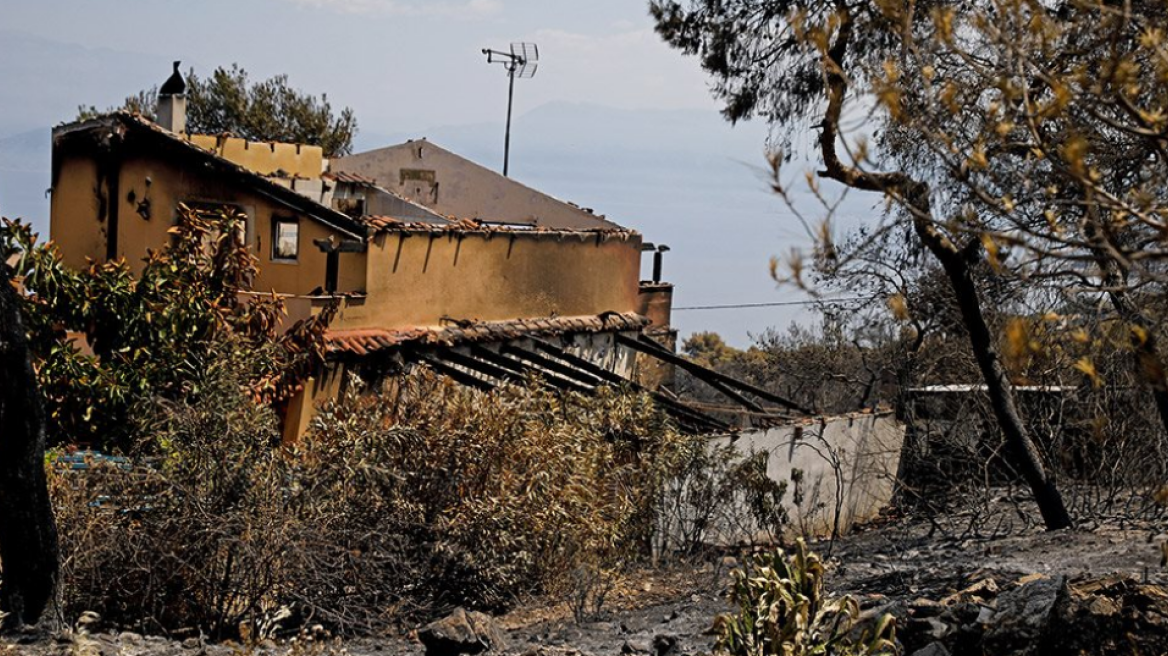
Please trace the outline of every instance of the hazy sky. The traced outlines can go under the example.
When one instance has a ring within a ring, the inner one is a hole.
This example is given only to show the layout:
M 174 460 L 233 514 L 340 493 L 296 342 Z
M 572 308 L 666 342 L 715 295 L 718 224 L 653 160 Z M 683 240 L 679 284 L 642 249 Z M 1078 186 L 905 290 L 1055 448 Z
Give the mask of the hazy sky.
M 289 73 L 294 84 L 304 89 L 327 90 L 334 103 L 358 108 L 362 128 L 380 133 L 478 121 L 497 116 L 505 109 L 506 83 L 501 65 L 487 66 L 481 48 L 505 49 L 513 41 L 536 41 L 545 55 L 536 79 L 522 82 L 517 92 L 517 109 L 536 107 L 551 100 L 591 102 L 621 108 L 715 108 L 698 67 L 665 46 L 653 32 L 645 1 L 639 0 L 40 0 L 5 3 L 2 28 L 90 47 L 143 53 L 144 62 L 178 58 L 202 71 L 236 60 L 256 76 Z M 127 92 L 154 80 L 128 80 Z M 117 100 L 117 90 L 110 89 L 109 103 Z M 167 70 L 155 77 L 161 83 Z
M 511 165 L 516 177 L 552 194 L 593 208 L 673 249 L 666 260 L 666 278 L 678 284 L 675 302 L 679 306 L 786 301 L 801 298 L 789 289 L 778 289 L 766 273 L 769 257 L 806 243 L 801 229 L 761 177 L 766 126 L 747 125 L 731 129 L 720 118 L 697 62 L 665 46 L 653 31 L 646 0 L 39 0 L 5 2 L 0 25 L 0 208 L 47 225 L 48 127 L 74 118 L 79 104 L 111 107 L 133 92 L 162 83 L 175 59 L 203 74 L 238 61 L 257 79 L 286 72 L 293 86 L 315 93 L 326 92 L 334 107 L 352 106 L 360 123 L 359 147 L 369 148 L 424 135 L 491 167 L 500 163 L 507 82 L 502 66 L 486 64 L 481 48 L 506 49 L 512 41 L 538 43 L 542 57 L 537 77 L 517 82 L 515 150 Z M 801 306 L 674 314 L 682 335 L 712 328 L 740 347 L 767 327 L 814 320 Z M 873 202 L 849 205 L 866 213 Z

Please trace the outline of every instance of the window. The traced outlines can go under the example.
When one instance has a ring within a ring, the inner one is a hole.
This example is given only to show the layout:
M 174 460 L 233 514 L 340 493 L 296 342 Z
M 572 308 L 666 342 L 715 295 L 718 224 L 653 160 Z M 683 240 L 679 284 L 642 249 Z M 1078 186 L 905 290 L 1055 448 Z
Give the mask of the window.
M 294 261 L 298 260 L 299 244 L 299 222 L 296 218 L 282 217 L 274 217 L 273 222 L 272 253 L 272 259 L 276 261 Z
M 183 203 L 197 216 L 203 220 L 218 225 L 225 220 L 230 225 L 234 225 L 236 232 L 237 244 L 246 245 L 252 225 L 251 218 L 254 208 L 249 212 L 244 207 L 230 203 L 195 200 L 188 200 Z M 172 245 L 177 241 L 177 237 L 172 234 L 171 241 Z M 177 214 L 173 222 L 178 223 Z

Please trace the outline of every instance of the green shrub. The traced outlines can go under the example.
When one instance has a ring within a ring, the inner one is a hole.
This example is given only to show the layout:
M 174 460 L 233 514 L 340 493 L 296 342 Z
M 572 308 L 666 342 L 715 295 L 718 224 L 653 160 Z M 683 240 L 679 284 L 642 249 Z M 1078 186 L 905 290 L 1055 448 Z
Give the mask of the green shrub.
M 809 551 L 801 538 L 789 558 L 780 550 L 756 555 L 747 568 L 733 571 L 730 597 L 734 610 L 717 618 L 715 653 L 726 656 L 876 655 L 896 653 L 893 618 L 888 615 L 881 617 L 872 633 L 856 637 L 856 623 L 859 616 L 859 605 L 852 597 L 828 598 L 824 590 L 824 566 L 817 555 Z
M 40 243 L 29 225 L 4 219 L 0 226 L 0 256 L 18 255 L 14 271 L 29 292 L 22 307 L 49 420 L 50 442 L 57 444 L 86 443 L 102 449 L 126 449 L 133 437 L 134 407 L 156 397 L 176 402 L 197 391 L 197 383 L 216 358 L 230 357 L 241 373 L 238 383 L 264 403 L 280 403 L 321 361 L 324 351 L 323 332 L 332 316 L 332 308 L 289 329 L 281 324 L 285 306 L 277 296 L 246 296 L 257 273 L 257 261 L 239 237 L 243 216 L 231 208 L 196 210 L 180 205 L 171 245 L 148 255 L 137 273 L 125 259 L 95 263 L 80 271 L 66 267 L 54 242 Z M 88 356 L 67 338 L 66 332 L 82 333 L 94 353 Z

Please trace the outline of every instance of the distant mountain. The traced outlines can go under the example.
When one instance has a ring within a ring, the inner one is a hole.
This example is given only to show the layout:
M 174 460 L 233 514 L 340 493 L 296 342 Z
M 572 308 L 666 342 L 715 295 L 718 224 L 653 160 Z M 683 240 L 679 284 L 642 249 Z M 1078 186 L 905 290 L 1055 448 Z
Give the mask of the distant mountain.
M 163 81 L 170 71 L 170 62 L 156 56 L 99 48 L 86 48 L 20 32 L 0 29 L 0 124 L 0 136 L 7 136 L 33 129 L 47 127 L 74 119 L 79 105 L 92 105 L 103 108 L 121 103 L 125 97 Z
M 170 62 L 156 56 L 101 48 L 88 48 L 16 31 L 0 29 L 0 215 L 27 218 L 44 233 L 48 227 L 48 201 L 44 191 L 50 186 L 50 126 L 75 119 L 80 105 L 92 105 L 102 108 L 121 104 L 125 97 L 164 80 L 170 70 Z

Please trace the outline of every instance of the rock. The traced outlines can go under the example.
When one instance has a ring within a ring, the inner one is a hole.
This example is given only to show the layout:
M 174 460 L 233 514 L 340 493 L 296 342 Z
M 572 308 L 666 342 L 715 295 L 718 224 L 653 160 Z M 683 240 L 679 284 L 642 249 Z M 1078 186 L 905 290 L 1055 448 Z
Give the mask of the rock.
M 898 621 L 896 628 L 897 637 L 903 645 L 906 652 L 910 652 L 921 649 L 932 643 L 944 640 L 953 633 L 953 627 L 936 617 L 928 618 L 910 618 Z
M 1093 596 L 1085 606 L 1085 610 L 1088 614 L 1099 617 L 1111 617 L 1119 614 L 1120 610 L 1120 606 L 1113 600 L 1102 596 Z
M 661 634 L 654 636 L 653 644 L 654 656 L 676 656 L 679 650 L 679 642 L 676 636 Z
M 941 642 L 934 642 L 912 653 L 911 656 L 950 656 L 950 652 Z
M 951 628 L 945 623 L 937 618 L 925 618 L 923 619 L 914 619 L 909 621 L 907 626 L 917 625 L 917 631 L 933 642 L 940 641 L 947 637 L 951 632 Z
M 621 654 L 630 655 L 647 655 L 652 653 L 652 647 L 648 641 L 644 640 L 626 640 L 621 647 Z
M 1000 590 L 998 585 L 994 579 L 984 579 L 966 588 L 943 599 L 940 603 L 946 606 L 951 606 L 963 602 L 994 599 L 998 594 Z
M 916 618 L 926 618 L 939 616 L 944 612 L 945 606 L 938 602 L 925 598 L 920 598 L 909 602 L 908 607 L 910 615 Z
M 482 613 L 458 608 L 449 615 L 426 626 L 418 631 L 418 638 L 425 647 L 427 656 L 457 656 L 463 654 L 477 654 L 489 651 L 503 651 L 505 647 L 505 640 L 502 633 L 492 617 Z
M 984 640 L 985 652 L 1005 656 L 1009 654 L 1025 655 L 1038 652 L 1056 616 L 1056 608 L 1059 602 L 1068 596 L 1068 590 L 1064 576 L 1032 579 L 1017 588 L 1009 590 L 998 597 L 996 610 L 990 618 Z

